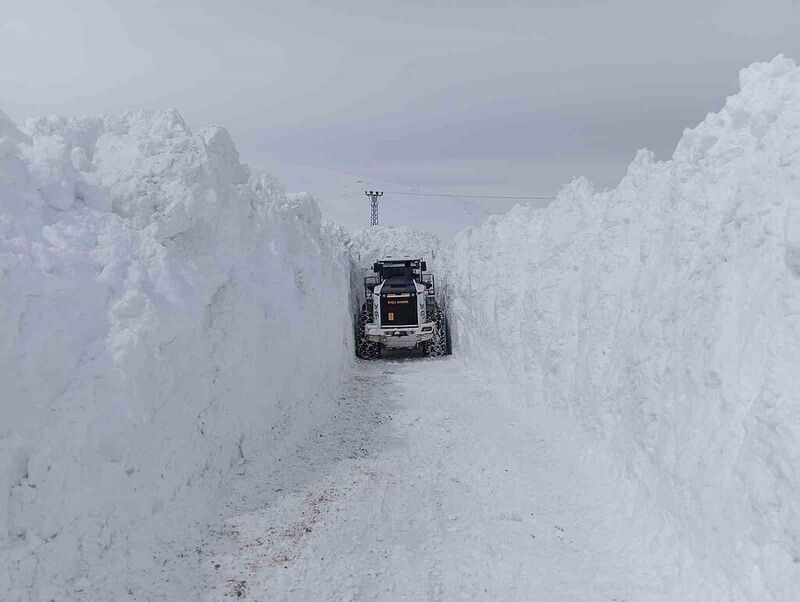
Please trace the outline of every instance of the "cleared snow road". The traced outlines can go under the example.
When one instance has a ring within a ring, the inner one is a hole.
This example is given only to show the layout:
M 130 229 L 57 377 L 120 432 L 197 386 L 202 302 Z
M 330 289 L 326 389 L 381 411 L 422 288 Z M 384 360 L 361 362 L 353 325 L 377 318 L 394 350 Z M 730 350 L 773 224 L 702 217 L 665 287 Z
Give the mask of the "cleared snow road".
M 514 399 L 497 399 L 486 385 L 473 378 L 455 357 L 438 360 L 410 359 L 361 363 L 330 421 L 276 463 L 280 468 L 262 473 L 256 460 L 237 477 L 222 526 L 198 548 L 207 577 L 197 596 L 210 601 L 240 597 L 255 600 L 444 600 L 459 599 L 590 600 L 627 601 L 669 599 L 659 567 L 638 550 L 633 528 L 620 512 L 617 487 L 601 467 L 585 461 L 580 444 L 567 437 L 557 418 L 534 409 L 520 410 Z

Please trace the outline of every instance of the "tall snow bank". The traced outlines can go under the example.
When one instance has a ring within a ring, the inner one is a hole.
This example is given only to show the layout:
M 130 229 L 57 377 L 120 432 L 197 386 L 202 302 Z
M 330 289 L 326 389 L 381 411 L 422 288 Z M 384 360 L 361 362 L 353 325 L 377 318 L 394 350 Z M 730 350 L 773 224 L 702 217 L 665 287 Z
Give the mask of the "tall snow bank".
M 724 108 L 684 134 L 671 160 L 657 163 L 649 152 L 640 152 L 617 189 L 597 194 L 585 180 L 568 185 L 553 204 L 542 210 L 520 207 L 458 236 L 448 253 L 450 306 L 455 349 L 491 372 L 503 374 L 528 388 L 531 402 L 566 407 L 585 425 L 604 439 L 651 500 L 668 511 L 706 578 L 696 599 L 796 601 L 800 585 L 800 71 L 794 62 L 780 56 L 770 63 L 753 65 L 741 72 L 741 92 L 727 100 Z
M 158 543 L 166 545 L 182 526 L 203 516 L 221 477 L 259 448 L 271 449 L 322 410 L 350 357 L 349 266 L 342 243 L 321 225 L 318 207 L 308 196 L 287 197 L 270 178 L 251 178 L 225 129 L 212 127 L 193 134 L 175 111 L 83 119 L 46 118 L 28 121 L 21 130 L 0 113 L 0 500 L 0 599 L 120 598 L 135 592 L 136 573 L 153 572 L 160 561 Z
M 440 251 L 441 243 L 438 237 L 431 233 L 407 226 L 375 226 L 356 230 L 350 237 L 348 244 L 349 253 L 354 262 L 359 265 L 370 266 L 376 261 L 388 257 L 403 257 L 422 258 L 431 263 L 436 261 Z

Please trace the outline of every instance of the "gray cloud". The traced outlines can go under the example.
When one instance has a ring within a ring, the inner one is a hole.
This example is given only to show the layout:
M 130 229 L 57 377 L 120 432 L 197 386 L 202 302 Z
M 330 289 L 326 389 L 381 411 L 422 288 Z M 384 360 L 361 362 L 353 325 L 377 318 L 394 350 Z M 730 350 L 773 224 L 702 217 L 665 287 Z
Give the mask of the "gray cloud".
M 632 156 L 637 147 L 648 146 L 663 158 L 671 152 L 684 126 L 698 122 L 737 89 L 736 70 L 755 60 L 768 60 L 780 52 L 796 57 L 800 19 L 793 0 L 759 2 L 618 1 L 462 2 L 256 2 L 240 1 L 104 2 L 88 0 L 71 8 L 60 2 L 19 3 L 5 12 L 0 47 L 0 107 L 15 118 L 45 113 L 84 114 L 176 105 L 193 126 L 217 122 L 230 128 L 245 157 L 257 166 L 290 163 L 393 169 L 391 165 L 483 159 L 494 164 L 504 157 L 580 164 L 590 158 L 618 169 L 620 156 Z

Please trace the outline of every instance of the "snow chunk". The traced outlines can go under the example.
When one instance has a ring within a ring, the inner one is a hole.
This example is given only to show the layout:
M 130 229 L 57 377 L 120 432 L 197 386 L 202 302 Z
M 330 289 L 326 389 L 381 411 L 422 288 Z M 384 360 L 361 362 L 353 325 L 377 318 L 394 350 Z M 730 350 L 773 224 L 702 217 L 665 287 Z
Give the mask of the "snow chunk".
M 786 222 L 786 265 L 794 275 L 800 278 L 800 207 L 793 207 L 788 211 Z

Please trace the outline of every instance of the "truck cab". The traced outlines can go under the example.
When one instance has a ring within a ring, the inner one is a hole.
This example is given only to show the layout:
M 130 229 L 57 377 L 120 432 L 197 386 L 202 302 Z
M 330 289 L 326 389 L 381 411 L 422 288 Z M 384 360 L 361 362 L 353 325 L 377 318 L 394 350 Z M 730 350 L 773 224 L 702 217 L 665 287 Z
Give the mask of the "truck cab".
M 425 260 L 413 258 L 386 258 L 373 264 L 374 276 L 368 276 L 365 280 L 366 311 L 371 321 L 364 323 L 364 336 L 367 341 L 388 348 L 413 348 L 434 338 L 435 330 L 436 303 L 433 274 L 425 274 L 427 267 Z

